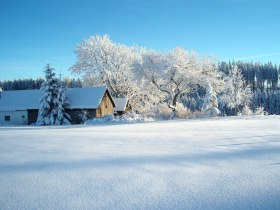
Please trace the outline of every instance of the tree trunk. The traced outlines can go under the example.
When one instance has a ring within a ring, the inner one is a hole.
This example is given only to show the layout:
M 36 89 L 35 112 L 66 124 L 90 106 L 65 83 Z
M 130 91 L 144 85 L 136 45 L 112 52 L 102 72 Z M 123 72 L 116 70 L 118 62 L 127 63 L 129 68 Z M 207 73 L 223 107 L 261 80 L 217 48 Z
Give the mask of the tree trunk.
M 172 112 L 171 119 L 175 119 L 173 118 L 177 117 L 177 101 L 179 96 L 178 92 L 177 95 L 176 93 L 171 101 L 171 105 L 170 103 L 169 108 L 173 109 L 172 110 Z

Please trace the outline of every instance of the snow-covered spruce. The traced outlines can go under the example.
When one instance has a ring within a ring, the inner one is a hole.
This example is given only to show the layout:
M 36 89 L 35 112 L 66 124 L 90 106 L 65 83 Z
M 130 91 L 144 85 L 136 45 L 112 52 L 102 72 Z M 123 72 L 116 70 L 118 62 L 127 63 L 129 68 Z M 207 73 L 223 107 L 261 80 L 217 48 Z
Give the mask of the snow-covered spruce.
M 206 88 L 206 93 L 204 98 L 204 102 L 202 106 L 202 110 L 204 113 L 205 117 L 214 117 L 219 115 L 220 113 L 219 109 L 218 108 L 218 100 L 215 92 L 212 87 L 210 83 L 209 82 Z
M 40 106 L 38 114 L 38 116 L 36 124 L 39 125 L 59 125 L 70 124 L 70 116 L 65 112 L 65 108 L 67 104 L 67 98 L 65 93 L 66 91 L 61 81 L 55 77 L 55 74 L 49 64 L 45 67 L 45 81 L 42 83 L 41 88 L 42 92 L 43 90 L 43 95 L 40 101 Z

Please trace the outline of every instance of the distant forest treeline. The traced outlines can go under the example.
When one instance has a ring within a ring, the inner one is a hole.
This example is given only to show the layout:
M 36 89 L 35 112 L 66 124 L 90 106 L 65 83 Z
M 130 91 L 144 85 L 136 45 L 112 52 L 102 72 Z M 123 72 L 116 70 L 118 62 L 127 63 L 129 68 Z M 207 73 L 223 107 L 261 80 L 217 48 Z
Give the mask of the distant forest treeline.
M 251 110 L 255 111 L 262 106 L 268 114 L 280 114 L 280 87 L 279 80 L 280 70 L 280 66 L 274 65 L 270 62 L 264 64 L 258 63 L 238 61 L 234 61 L 230 62 L 221 62 L 217 65 L 219 70 L 227 75 L 230 75 L 232 67 L 237 65 L 239 69 L 241 69 L 242 73 L 247 85 L 249 85 L 252 91 Z M 185 98 L 184 105 L 193 111 L 201 109 L 203 98 L 205 93 L 199 91 L 189 95 Z M 223 115 L 233 115 L 232 110 L 226 106 L 223 106 L 223 104 L 219 104 L 219 109 Z
M 241 68 L 242 73 L 247 85 L 250 85 L 253 95 L 251 106 L 252 110 L 256 110 L 259 107 L 263 107 L 265 111 L 269 114 L 280 114 L 280 86 L 279 82 L 280 66 L 274 65 L 270 62 L 263 64 L 259 63 L 236 61 L 238 62 L 227 62 L 229 63 L 223 62 L 219 63 L 219 70 L 223 72 L 228 75 L 232 67 L 236 65 L 240 70 Z M 226 107 L 220 111 L 230 115 L 226 109 Z
M 8 80 L 0 81 L 0 87 L 4 90 L 21 90 L 36 89 L 40 89 L 42 82 L 43 84 L 44 79 L 40 78 L 36 78 L 38 79 L 24 79 L 12 80 Z M 66 78 L 63 79 L 63 80 L 65 87 L 69 88 L 82 87 L 82 83 L 80 79 Z
M 251 106 L 252 110 L 255 110 L 259 107 L 263 107 L 265 111 L 269 114 L 280 114 L 280 86 L 279 82 L 280 66 L 275 65 L 270 62 L 262 64 L 263 63 L 258 63 L 238 61 L 234 61 L 230 62 L 220 62 L 218 65 L 218 69 L 223 72 L 227 75 L 229 75 L 232 68 L 236 65 L 241 70 L 247 85 L 250 85 L 253 95 Z M 39 89 L 43 81 L 42 77 L 37 79 L 22 79 L 10 81 L 0 81 L 0 86 L 4 90 L 14 90 L 35 89 Z M 193 111 L 201 109 L 203 98 L 205 93 L 197 93 L 191 94 L 184 99 L 183 102 L 184 105 Z M 67 88 L 82 87 L 82 82 L 80 79 L 76 79 L 64 78 L 64 83 Z M 224 115 L 232 115 L 231 111 L 228 107 L 219 105 L 219 108 Z
M 232 61 L 234 62 L 223 62 L 219 63 L 218 69 L 228 75 L 230 74 L 230 70 L 234 66 L 238 66 L 239 70 L 240 68 L 248 86 L 249 84 L 253 92 L 254 91 L 258 90 L 262 91 L 266 90 L 266 91 L 270 90 L 270 91 L 279 89 L 279 85 L 278 81 L 279 81 L 280 66 L 274 65 L 270 62 L 264 64 L 258 63 L 248 62 L 236 61 L 238 62 Z

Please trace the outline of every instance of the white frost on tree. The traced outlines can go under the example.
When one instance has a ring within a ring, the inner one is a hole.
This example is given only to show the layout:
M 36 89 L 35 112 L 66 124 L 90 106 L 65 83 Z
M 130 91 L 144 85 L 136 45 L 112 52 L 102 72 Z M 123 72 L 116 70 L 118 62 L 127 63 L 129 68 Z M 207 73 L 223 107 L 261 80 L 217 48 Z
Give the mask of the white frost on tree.
M 139 57 L 139 49 L 135 47 L 130 47 L 112 42 L 107 34 L 103 36 L 94 36 L 84 40 L 77 47 L 75 51 L 77 58 L 76 63 L 69 69 L 74 73 L 82 75 L 84 84 L 86 86 L 91 86 L 106 85 L 112 95 L 117 98 L 122 97 L 128 98 L 133 109 L 139 108 L 139 101 L 144 100 L 146 96 L 144 86 L 141 90 L 141 81 L 136 80 L 133 70 L 133 65 Z
M 40 105 L 36 124 L 39 125 L 59 125 L 70 124 L 69 119 L 70 121 L 70 116 L 65 112 L 65 108 L 67 104 L 67 98 L 65 93 L 66 91 L 61 81 L 55 77 L 55 73 L 53 71 L 54 69 L 50 67 L 49 63 L 45 69 L 45 81 L 42 83 L 41 88 L 42 92 L 43 90 L 43 95 L 40 101 Z
M 84 85 L 89 86 L 106 85 L 111 93 L 115 97 L 125 97 L 129 100 L 133 110 L 139 111 L 142 113 L 147 113 L 152 110 L 155 110 L 159 103 L 165 104 L 172 111 L 172 118 L 178 116 L 178 104 L 182 102 L 181 99 L 184 95 L 191 93 L 201 87 L 206 87 L 206 81 L 210 82 L 211 86 L 216 88 L 217 84 L 221 81 L 221 73 L 217 71 L 215 63 L 213 60 L 207 57 L 201 58 L 192 52 L 188 52 L 181 48 L 177 48 L 166 53 L 157 52 L 157 51 L 134 47 L 130 47 L 112 42 L 108 35 L 102 36 L 94 36 L 84 40 L 77 47 L 75 51 L 77 58 L 76 63 L 69 69 L 73 72 L 83 76 Z M 181 106 L 179 110 L 183 110 Z
M 221 80 L 221 73 L 217 71 L 213 61 L 208 58 L 199 59 L 194 52 L 189 53 L 181 48 L 177 48 L 165 54 L 152 50 L 143 51 L 142 55 L 142 59 L 140 67 L 143 75 L 153 84 L 154 88 L 158 91 L 158 95 L 165 98 L 164 100 L 172 111 L 171 119 L 178 115 L 178 109 L 177 105 L 183 95 L 194 92 L 200 86 L 205 86 L 207 80 L 214 84 Z
M 242 114 L 249 113 L 249 109 L 252 97 L 252 92 L 248 84 L 247 86 L 246 84 L 241 71 L 237 66 L 234 66 L 231 70 L 230 76 L 226 78 L 226 86 L 225 91 L 221 98 L 222 102 L 226 104 L 228 107 L 232 109 L 235 115 L 238 114 Z
M 216 93 L 213 89 L 210 83 L 208 83 L 206 87 L 206 93 L 204 99 L 203 105 L 202 106 L 202 110 L 205 114 L 206 117 L 214 117 L 219 115 L 220 113 L 219 109 L 218 108 L 218 100 L 216 94 Z

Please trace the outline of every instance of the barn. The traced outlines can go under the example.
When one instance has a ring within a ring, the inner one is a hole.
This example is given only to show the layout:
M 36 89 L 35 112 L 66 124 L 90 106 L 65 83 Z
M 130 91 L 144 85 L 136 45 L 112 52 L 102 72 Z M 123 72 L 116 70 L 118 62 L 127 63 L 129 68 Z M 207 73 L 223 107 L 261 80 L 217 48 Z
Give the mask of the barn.
M 17 90 L 13 91 L 4 91 L 0 92 L 0 124 L 9 125 L 9 124 L 16 125 L 29 125 L 35 123 L 37 119 L 40 102 L 40 100 L 43 94 L 42 90 Z M 88 118 L 100 117 L 106 115 L 114 113 L 114 109 L 116 106 L 114 101 L 106 87 L 102 86 L 103 87 L 76 88 L 68 89 L 66 93 L 69 100 L 69 103 L 65 111 L 71 116 L 72 122 L 74 124 L 78 124 L 82 121 L 81 117 L 86 110 Z

